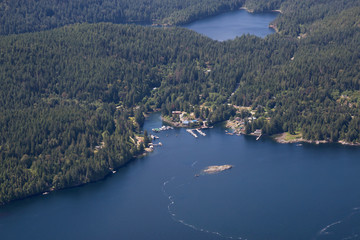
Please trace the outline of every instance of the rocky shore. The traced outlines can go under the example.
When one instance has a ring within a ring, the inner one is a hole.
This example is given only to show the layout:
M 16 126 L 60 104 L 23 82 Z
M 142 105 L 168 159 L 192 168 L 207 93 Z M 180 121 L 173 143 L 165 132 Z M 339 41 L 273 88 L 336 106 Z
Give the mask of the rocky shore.
M 277 134 L 273 136 L 273 138 L 276 142 L 285 144 L 288 143 L 307 143 L 316 144 L 331 143 L 331 141 L 327 140 L 308 140 L 301 137 L 296 138 L 292 139 L 286 139 L 286 137 L 287 133 L 280 133 L 282 134 Z M 356 143 L 348 142 L 343 140 L 339 140 L 337 143 L 344 145 L 353 146 L 360 146 L 360 143 Z

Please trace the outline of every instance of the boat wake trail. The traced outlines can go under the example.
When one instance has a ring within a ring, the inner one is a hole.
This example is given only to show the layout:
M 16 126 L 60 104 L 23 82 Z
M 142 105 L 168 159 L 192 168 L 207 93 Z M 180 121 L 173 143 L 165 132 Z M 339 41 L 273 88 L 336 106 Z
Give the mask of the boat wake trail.
M 328 230 L 332 227 L 338 224 L 342 223 L 341 219 L 340 221 L 337 221 L 328 225 L 322 229 L 320 230 L 319 235 L 323 235 L 330 234 L 330 232 Z
M 194 167 L 198 162 L 199 161 L 194 161 L 191 165 L 191 167 Z
M 179 223 L 196 231 L 198 231 L 219 236 L 220 238 L 229 239 L 247 240 L 246 238 L 231 236 L 227 236 L 221 233 L 198 227 L 189 223 L 182 219 L 178 218 L 174 210 L 173 211 L 175 204 L 175 200 L 173 196 L 169 194 L 166 190 L 167 185 L 172 182 L 175 178 L 176 177 L 172 177 L 171 179 L 164 182 L 163 185 L 163 193 L 166 198 L 168 198 L 169 202 L 168 207 L 167 205 L 168 212 L 171 217 L 174 221 Z
M 360 239 L 360 230 L 359 226 L 360 220 L 360 207 L 356 207 L 354 208 L 353 208 L 350 214 L 344 218 L 335 222 L 332 223 L 321 229 L 318 233 L 316 238 L 314 239 L 339 239 L 343 240 Z

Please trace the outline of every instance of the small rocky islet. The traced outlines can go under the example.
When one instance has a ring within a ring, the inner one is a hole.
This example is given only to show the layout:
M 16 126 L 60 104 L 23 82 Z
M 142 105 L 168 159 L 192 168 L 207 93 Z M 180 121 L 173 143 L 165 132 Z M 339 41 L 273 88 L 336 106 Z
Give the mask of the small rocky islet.
M 231 169 L 234 166 L 230 165 L 212 165 L 214 166 L 209 166 L 202 171 L 205 174 L 212 174 L 220 172 Z

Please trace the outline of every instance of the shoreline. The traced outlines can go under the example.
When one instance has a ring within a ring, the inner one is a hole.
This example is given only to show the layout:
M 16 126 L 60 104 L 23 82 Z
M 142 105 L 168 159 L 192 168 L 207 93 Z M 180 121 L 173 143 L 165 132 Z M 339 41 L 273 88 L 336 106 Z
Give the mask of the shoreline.
M 276 33 L 279 33 L 279 30 L 275 24 L 269 24 L 269 28 L 273 29 Z
M 180 128 L 186 128 L 184 129 L 192 128 L 196 128 L 205 129 L 210 127 L 205 127 L 201 126 L 197 127 L 189 125 L 185 125 L 181 123 L 177 122 L 174 122 L 170 120 L 165 118 L 166 117 L 161 116 L 161 120 L 166 123 L 173 127 Z
M 177 123 L 172 121 L 168 119 L 167 119 L 161 115 L 161 120 L 166 123 L 174 127 L 184 128 L 188 128 L 187 127 L 180 123 Z
M 267 10 L 263 11 L 259 11 L 257 12 L 253 9 L 249 9 L 245 6 L 239 8 L 240 10 L 244 10 L 250 13 L 265 13 L 274 12 L 282 14 L 283 12 L 282 13 L 281 9 Z
M 274 141 L 281 144 L 298 143 L 302 143 L 317 144 L 315 145 L 321 144 L 325 144 L 334 143 L 343 145 L 348 146 L 360 146 L 360 143 L 355 143 L 347 142 L 344 140 L 340 140 L 336 142 L 334 142 L 327 140 L 308 140 L 301 137 L 301 138 L 294 139 L 290 140 L 285 140 L 285 137 L 286 133 L 279 133 L 281 134 L 277 134 L 270 136 Z
M 340 140 L 336 142 L 334 142 L 327 140 L 309 140 L 305 139 L 301 136 L 297 138 L 288 140 L 285 139 L 287 134 L 289 134 L 287 132 L 283 132 L 283 133 L 271 135 L 265 135 L 270 138 L 274 141 L 281 144 L 298 143 L 303 143 L 316 144 L 316 145 L 320 144 L 324 144 L 335 143 L 347 146 L 360 146 L 360 143 L 356 143 L 348 142 L 344 140 Z M 235 123 L 230 121 L 231 120 L 227 120 L 226 123 L 225 128 L 233 130 L 233 131 L 234 132 L 229 135 L 234 135 L 234 134 L 238 135 L 255 136 L 259 136 L 253 133 L 247 134 L 243 131 L 241 131 L 237 128 Z M 230 133 L 225 133 L 228 134 Z
M 145 150 L 143 152 L 133 156 L 127 161 L 123 164 L 111 170 L 109 169 L 108 173 L 101 177 L 88 182 L 82 183 L 77 183 L 57 189 L 52 188 L 46 189 L 38 193 L 36 193 L 17 199 L 12 200 L 8 202 L 0 204 L 0 206 L 4 206 L 10 204 L 26 199 L 38 196 L 50 194 L 52 192 L 64 190 L 74 188 L 81 187 L 90 183 L 95 183 L 104 180 L 110 176 L 114 174 L 114 169 L 116 173 L 120 169 L 127 166 L 131 162 L 146 156 L 153 151 Z M 319 145 L 320 144 L 326 144 L 333 143 L 340 144 L 345 146 L 360 147 L 360 143 L 355 143 L 347 142 L 344 140 L 340 140 L 336 142 L 332 142 L 328 140 L 308 140 L 301 137 L 296 139 L 286 140 L 285 139 L 287 132 L 273 135 L 268 135 L 271 139 L 277 143 L 281 144 L 298 143 L 306 143 Z M 183 126 L 183 124 L 178 124 L 166 119 L 161 116 L 161 120 L 175 127 L 184 128 L 191 128 L 188 126 Z M 241 133 L 241 135 L 250 136 L 257 136 L 252 133 L 249 134 Z M 230 129 L 234 129 L 231 127 L 224 127 Z M 145 113 L 148 115 L 152 114 L 151 113 Z M 153 111 L 156 112 L 158 111 Z
M 244 10 L 248 12 L 249 13 L 254 13 L 254 10 L 253 9 L 249 9 L 245 6 L 241 7 L 240 6 L 240 10 Z
M 299 138 L 289 140 L 285 140 L 286 133 L 284 132 L 285 133 L 276 134 L 271 136 L 272 139 L 276 142 L 281 144 L 296 143 L 303 143 L 318 144 L 322 143 L 322 144 L 326 143 L 330 143 L 330 141 L 324 140 L 308 140 L 301 137 Z
M 0 207 L 15 203 L 19 201 L 20 201 L 34 197 L 41 196 L 45 196 L 50 194 L 53 192 L 61 191 L 63 190 L 75 188 L 84 186 L 88 184 L 94 183 L 105 180 L 106 179 L 117 172 L 120 169 L 127 166 L 127 165 L 131 163 L 131 162 L 144 157 L 153 151 L 148 151 L 144 149 L 144 151 L 143 152 L 133 156 L 131 158 L 121 165 L 116 167 L 113 169 L 109 169 L 109 172 L 105 174 L 105 175 L 101 177 L 88 182 L 77 183 L 60 188 L 56 189 L 52 187 L 47 189 L 45 189 L 40 192 L 29 195 L 3 203 L 0 203 Z

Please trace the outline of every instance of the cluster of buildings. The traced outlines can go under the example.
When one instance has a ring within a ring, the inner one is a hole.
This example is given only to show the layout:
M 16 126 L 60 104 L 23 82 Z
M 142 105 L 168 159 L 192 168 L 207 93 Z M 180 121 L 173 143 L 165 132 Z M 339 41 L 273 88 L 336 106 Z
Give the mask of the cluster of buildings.
M 179 123 L 183 126 L 191 126 L 199 124 L 199 120 L 197 119 L 193 119 L 191 116 L 190 118 L 186 112 L 178 111 L 172 111 L 172 113 L 173 119 L 178 117 L 179 119 Z

